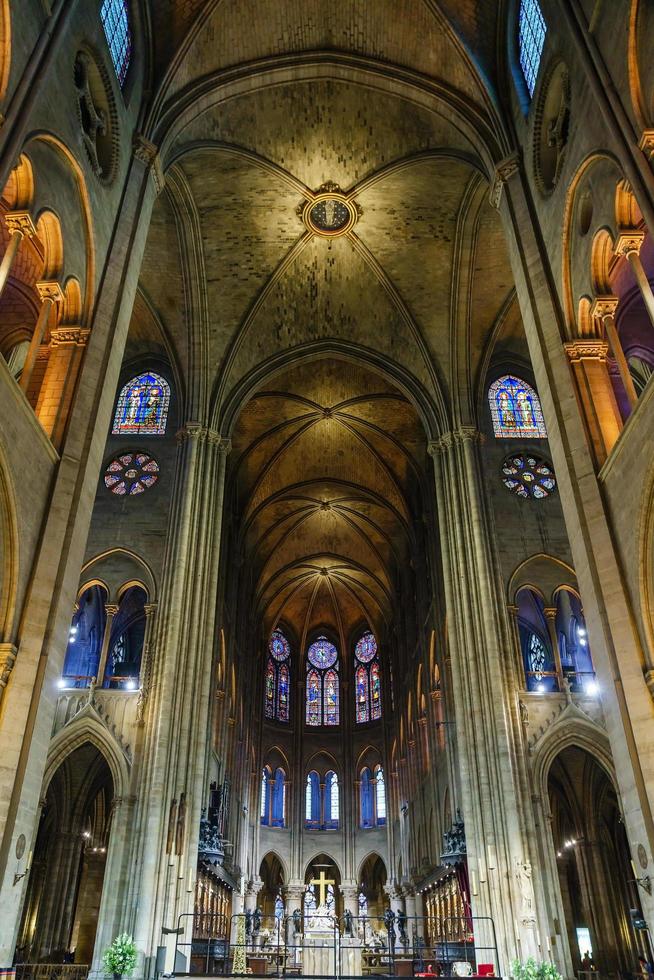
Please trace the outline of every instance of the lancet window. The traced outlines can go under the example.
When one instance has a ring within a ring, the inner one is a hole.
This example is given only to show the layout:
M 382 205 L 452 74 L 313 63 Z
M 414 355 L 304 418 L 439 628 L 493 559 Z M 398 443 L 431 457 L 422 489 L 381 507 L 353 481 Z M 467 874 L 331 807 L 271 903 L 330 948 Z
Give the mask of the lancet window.
M 266 718 L 285 723 L 289 723 L 290 713 L 290 644 L 283 632 L 279 629 L 274 629 L 269 640 L 264 685 L 264 712 Z
M 307 774 L 305 790 L 305 826 L 309 829 L 323 830 L 328 829 L 339 829 L 340 790 L 337 772 L 330 770 L 321 778 L 317 771 L 313 770 Z
M 384 777 L 381 765 L 377 765 L 372 771 L 370 767 L 366 767 L 361 771 L 360 782 L 360 825 L 363 829 L 386 825 L 386 802 Z
M 170 387 L 164 378 L 152 372 L 147 372 L 134 377 L 121 389 L 117 403 L 112 431 L 113 435 L 165 435 L 170 396 Z
M 280 766 L 273 772 L 270 766 L 265 766 L 262 771 L 260 821 L 263 826 L 284 827 L 286 812 L 286 777 L 285 772 Z
M 536 391 L 524 381 L 512 375 L 504 375 L 496 380 L 489 388 L 488 397 L 495 438 L 547 438 L 547 432 L 544 422 L 540 402 Z
M 338 649 L 322 634 L 308 647 L 306 666 L 306 723 L 310 726 L 334 726 L 340 723 L 340 686 Z
M 128 8 L 128 0 L 103 0 L 101 7 L 100 14 L 102 24 L 117 78 L 121 88 L 124 84 L 128 71 L 131 57 L 132 41 Z
M 533 96 L 541 60 L 547 28 L 538 0 L 520 0 L 518 31 L 518 41 L 520 64 L 530 97 Z
M 360 638 L 355 647 L 354 667 L 355 677 L 355 704 L 356 722 L 360 724 L 380 719 L 382 714 L 381 695 L 381 674 L 376 640 L 372 632 L 367 631 Z

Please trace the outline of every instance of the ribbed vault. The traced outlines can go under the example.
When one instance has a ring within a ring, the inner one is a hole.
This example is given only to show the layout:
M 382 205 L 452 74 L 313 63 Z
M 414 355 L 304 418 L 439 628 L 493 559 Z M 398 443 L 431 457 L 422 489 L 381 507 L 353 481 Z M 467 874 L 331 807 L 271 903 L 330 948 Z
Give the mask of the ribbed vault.
M 417 413 L 406 397 L 386 381 L 359 366 L 327 358 L 302 365 L 279 375 L 254 395 L 242 413 L 233 436 L 230 477 L 240 519 L 240 549 L 250 576 L 254 610 L 266 631 L 279 622 L 290 624 L 303 646 L 310 631 L 327 625 L 339 634 L 344 651 L 355 627 L 367 623 L 380 632 L 391 624 L 401 569 L 412 561 L 416 548 L 416 519 L 421 516 L 423 485 L 427 462 L 425 437 Z

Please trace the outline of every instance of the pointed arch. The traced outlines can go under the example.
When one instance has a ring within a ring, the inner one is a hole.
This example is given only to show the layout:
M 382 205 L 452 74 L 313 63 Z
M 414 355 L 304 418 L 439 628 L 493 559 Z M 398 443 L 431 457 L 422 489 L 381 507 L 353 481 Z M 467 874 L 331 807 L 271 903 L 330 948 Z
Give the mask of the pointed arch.
M 87 742 L 93 745 L 105 759 L 111 773 L 115 795 L 120 798 L 129 794 L 130 776 L 130 764 L 125 754 L 101 720 L 93 707 L 87 706 L 70 722 L 54 736 L 50 743 L 43 780 L 42 795 L 44 795 L 54 775 L 66 758 Z

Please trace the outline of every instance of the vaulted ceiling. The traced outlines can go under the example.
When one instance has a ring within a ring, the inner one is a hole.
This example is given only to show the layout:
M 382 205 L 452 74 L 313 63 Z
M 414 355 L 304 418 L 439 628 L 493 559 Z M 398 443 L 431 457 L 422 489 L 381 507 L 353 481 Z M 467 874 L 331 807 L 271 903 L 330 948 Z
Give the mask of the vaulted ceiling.
M 242 413 L 234 433 L 229 475 L 240 519 L 242 556 L 250 573 L 254 599 L 252 613 L 270 631 L 279 621 L 290 625 L 302 645 L 311 630 L 327 625 L 339 633 L 343 650 L 356 626 L 368 624 L 379 632 L 391 623 L 400 569 L 411 561 L 416 545 L 416 518 L 422 518 L 422 486 L 428 461 L 424 429 L 407 398 L 380 377 L 347 362 L 326 359 L 311 362 L 281 374 L 255 394 Z

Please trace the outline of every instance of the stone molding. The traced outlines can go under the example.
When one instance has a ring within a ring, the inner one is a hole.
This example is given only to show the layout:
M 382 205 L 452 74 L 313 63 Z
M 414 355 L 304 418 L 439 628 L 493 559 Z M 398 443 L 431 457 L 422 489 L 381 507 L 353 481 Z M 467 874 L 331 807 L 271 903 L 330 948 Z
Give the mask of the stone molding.
M 18 232 L 24 237 L 32 237 L 36 235 L 36 229 L 29 211 L 19 211 L 7 212 L 4 217 L 7 230 L 12 234 Z
M 616 241 L 614 248 L 614 253 L 618 256 L 628 257 L 631 253 L 639 255 L 645 236 L 645 232 L 637 229 L 632 229 L 620 232 Z
M 157 195 L 161 193 L 165 185 L 165 178 L 158 147 L 141 134 L 135 134 L 133 141 L 133 150 L 135 159 L 139 160 L 149 171 L 153 181 Z
M 618 297 L 612 296 L 598 296 L 593 301 L 590 312 L 591 318 L 596 318 L 602 320 L 608 316 L 614 317 L 619 301 Z
M 428 442 L 427 449 L 430 456 L 435 456 L 448 451 L 455 445 L 470 442 L 483 442 L 484 436 L 475 426 L 461 426 L 457 429 L 443 434 L 439 439 Z
M 579 362 L 585 360 L 597 360 L 604 363 L 607 359 L 609 347 L 607 342 L 599 340 L 576 340 L 564 344 L 564 348 L 571 363 Z
M 496 165 L 489 193 L 489 200 L 491 204 L 495 209 L 499 208 L 504 185 L 514 174 L 518 172 L 520 165 L 519 155 L 515 153 L 501 161 Z
M 650 163 L 654 157 L 654 130 L 650 129 L 647 129 L 643 131 L 638 144 L 639 148 L 644 154 Z

